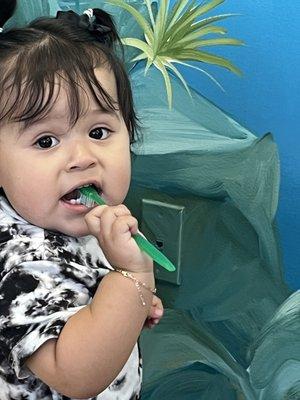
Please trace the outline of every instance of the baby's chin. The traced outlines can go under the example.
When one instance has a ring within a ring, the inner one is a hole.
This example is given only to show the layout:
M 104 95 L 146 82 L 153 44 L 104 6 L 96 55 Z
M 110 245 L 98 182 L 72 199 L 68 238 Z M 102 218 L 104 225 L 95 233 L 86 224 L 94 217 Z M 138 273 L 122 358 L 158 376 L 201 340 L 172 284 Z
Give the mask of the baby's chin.
M 56 231 L 67 236 L 74 237 L 74 238 L 78 238 L 90 235 L 90 233 L 87 228 L 80 228 L 76 229 L 60 229 Z
M 85 222 L 77 226 L 71 226 L 71 223 L 68 227 L 54 226 L 40 226 L 44 229 L 71 237 L 78 238 L 86 236 L 91 235 L 85 223 Z

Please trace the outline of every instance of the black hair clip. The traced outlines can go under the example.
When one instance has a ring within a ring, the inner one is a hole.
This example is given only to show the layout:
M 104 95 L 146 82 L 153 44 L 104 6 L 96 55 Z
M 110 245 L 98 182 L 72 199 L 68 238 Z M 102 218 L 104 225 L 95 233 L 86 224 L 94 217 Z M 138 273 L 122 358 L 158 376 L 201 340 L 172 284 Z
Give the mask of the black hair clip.
M 89 30 L 92 34 L 96 36 L 98 40 L 103 41 L 103 40 L 107 34 L 111 32 L 111 27 L 107 26 L 102 23 L 98 22 L 99 16 L 102 20 L 107 14 L 102 10 L 98 9 L 97 18 L 94 14 L 93 9 L 87 9 L 89 10 L 85 10 L 82 16 L 80 16 L 80 21 L 79 26 L 81 26 Z M 98 15 L 100 11 L 101 15 Z
M 58 11 L 56 17 L 58 19 L 63 19 L 68 21 L 73 24 L 89 31 L 95 36 L 97 40 L 105 44 L 111 43 L 112 39 L 109 34 L 112 33 L 112 28 L 103 24 L 99 22 L 99 17 L 105 20 L 107 14 L 102 10 L 97 9 L 97 17 L 93 14 L 93 9 L 89 9 L 84 11 L 83 15 L 79 15 L 72 10 L 64 11 Z

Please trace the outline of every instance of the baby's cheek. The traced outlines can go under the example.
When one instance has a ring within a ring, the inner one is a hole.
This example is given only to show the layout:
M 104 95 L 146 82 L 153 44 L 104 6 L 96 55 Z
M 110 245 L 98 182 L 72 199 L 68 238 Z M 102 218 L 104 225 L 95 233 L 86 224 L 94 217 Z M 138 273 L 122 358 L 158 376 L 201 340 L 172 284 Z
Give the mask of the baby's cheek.
M 130 185 L 130 180 L 131 178 L 130 173 L 128 170 L 124 169 L 123 171 L 119 172 L 119 188 L 120 196 L 124 198 L 123 199 L 125 198 L 128 192 Z

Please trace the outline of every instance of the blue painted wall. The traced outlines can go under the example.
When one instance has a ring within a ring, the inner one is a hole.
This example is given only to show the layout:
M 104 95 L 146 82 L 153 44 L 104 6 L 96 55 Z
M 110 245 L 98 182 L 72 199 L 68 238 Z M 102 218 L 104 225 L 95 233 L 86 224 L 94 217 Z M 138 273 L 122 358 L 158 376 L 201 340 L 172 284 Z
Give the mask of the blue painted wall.
M 234 37 L 246 41 L 246 47 L 210 47 L 205 49 L 231 59 L 245 74 L 240 78 L 218 67 L 202 65 L 210 73 L 222 84 L 227 93 L 222 92 L 216 85 L 203 74 L 185 67 L 181 70 L 190 85 L 249 129 L 259 137 L 270 130 L 278 146 L 281 163 L 281 187 L 277 218 L 285 268 L 286 280 L 292 289 L 300 288 L 300 125 L 299 121 L 300 93 L 300 0 L 287 0 L 283 2 L 276 0 L 228 0 L 208 15 L 214 15 L 224 13 L 236 13 L 243 14 L 217 23 L 228 29 L 227 37 Z

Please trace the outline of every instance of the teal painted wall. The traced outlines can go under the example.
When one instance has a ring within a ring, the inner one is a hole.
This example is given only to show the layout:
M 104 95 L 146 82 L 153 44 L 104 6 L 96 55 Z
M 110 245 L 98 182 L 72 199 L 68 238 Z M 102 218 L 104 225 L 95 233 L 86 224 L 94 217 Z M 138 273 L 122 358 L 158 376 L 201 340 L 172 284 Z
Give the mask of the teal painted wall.
M 290 287 L 294 289 L 300 288 L 300 155 L 299 109 L 300 103 L 300 33 L 299 29 L 300 15 L 300 0 L 288 0 L 281 2 L 274 0 L 246 0 L 240 1 L 228 0 L 210 14 L 214 15 L 224 13 L 237 13 L 242 15 L 218 23 L 228 29 L 228 37 L 234 37 L 246 41 L 246 46 L 242 48 L 238 47 L 210 48 L 213 52 L 227 57 L 243 70 L 244 76 L 240 78 L 220 68 L 212 66 L 205 66 L 206 71 L 212 74 L 222 85 L 227 93 L 224 93 L 210 80 L 203 74 L 185 67 L 181 69 L 190 85 L 258 136 L 270 131 L 273 135 L 279 149 L 281 165 L 281 180 L 280 197 L 277 215 L 284 261 L 286 279 Z

